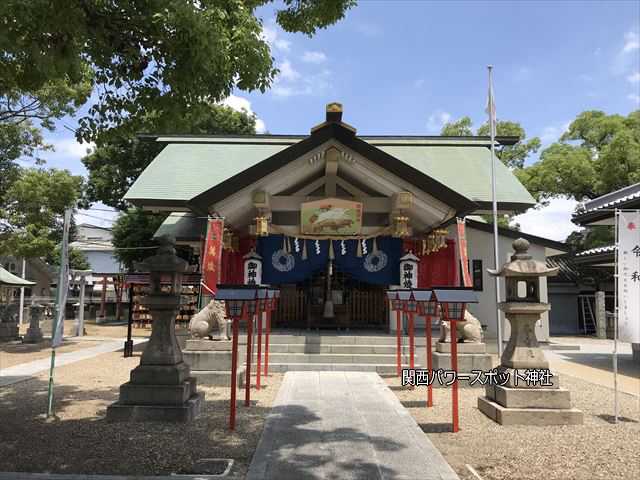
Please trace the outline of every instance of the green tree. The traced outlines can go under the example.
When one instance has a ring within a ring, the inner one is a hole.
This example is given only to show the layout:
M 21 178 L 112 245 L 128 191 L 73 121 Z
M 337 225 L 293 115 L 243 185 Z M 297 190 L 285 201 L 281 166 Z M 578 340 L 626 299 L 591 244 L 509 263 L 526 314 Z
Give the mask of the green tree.
M 91 269 L 91 265 L 88 261 L 86 256 L 80 249 L 73 247 L 69 247 L 69 268 L 77 270 L 87 270 Z M 61 250 L 61 246 L 59 245 L 52 251 L 48 252 L 44 259 L 49 265 L 60 266 Z
M 43 128 L 53 132 L 56 128 L 56 121 L 67 115 L 72 115 L 90 94 L 92 86 L 87 75 L 79 84 L 70 84 L 66 79 L 48 83 L 36 91 L 20 91 L 16 89 L 5 89 L 0 72 L 0 201 L 4 196 L 9 188 L 20 176 L 20 168 L 16 162 L 17 159 L 30 160 L 37 164 L 45 163 L 39 156 L 40 152 L 54 148 L 45 142 L 42 133 Z
M 139 261 L 149 256 L 153 253 L 152 247 L 157 246 L 152 240 L 153 235 L 167 217 L 168 213 L 155 214 L 150 212 L 146 212 L 137 207 L 131 207 L 126 211 L 121 213 L 116 219 L 112 228 L 112 242 L 116 249 L 116 256 L 120 262 L 124 264 L 127 270 L 132 270 L 132 261 Z
M 277 72 L 268 43 L 262 35 L 262 22 L 255 10 L 273 2 L 269 0 L 231 0 L 221 1 L 149 0 L 145 2 L 88 0 L 4 0 L 0 5 L 0 48 L 3 52 L 0 62 L 0 96 L 10 91 L 36 92 L 51 82 L 66 80 L 72 84 L 81 83 L 87 71 L 91 72 L 96 98 L 87 115 L 79 120 L 78 138 L 89 141 L 108 134 L 120 135 L 122 130 L 133 132 L 142 130 L 143 118 L 150 110 L 157 113 L 155 125 L 163 131 L 174 131 L 176 121 L 201 104 L 222 101 L 233 89 L 266 91 Z M 276 22 L 287 32 L 300 32 L 310 36 L 320 28 L 326 28 L 344 17 L 346 11 L 356 4 L 353 0 L 284 0 L 275 7 Z
M 25 258 L 44 257 L 60 243 L 62 237 L 64 209 L 71 207 L 75 208 L 79 201 L 82 202 L 83 180 L 82 176 L 74 176 L 68 170 L 29 168 L 23 170 L 15 181 L 11 184 L 3 198 L 3 205 L 0 209 L 0 252 L 11 251 L 14 255 Z
M 109 141 L 98 146 L 81 160 L 89 172 L 87 191 L 88 200 L 100 201 L 109 206 L 122 210 L 127 210 L 127 204 L 122 199 L 129 188 L 164 146 L 158 143 L 141 141 L 131 133 L 126 133 L 113 138 Z M 181 118 L 173 133 L 204 134 L 255 134 L 255 116 L 220 105 L 207 104 Z M 154 123 L 156 117 L 155 111 L 145 116 L 144 128 L 148 131 L 156 131 L 160 128 Z
M 496 124 L 496 136 L 517 136 L 521 140 L 514 145 L 500 145 L 495 148 L 496 157 L 500 159 L 504 164 L 512 169 L 523 169 L 526 158 L 533 153 L 537 152 L 541 145 L 541 141 L 538 137 L 534 137 L 526 141 L 526 132 L 519 122 L 505 121 L 498 121 Z M 466 116 L 455 122 L 445 124 L 441 130 L 441 135 L 446 136 L 473 136 L 472 128 L 473 124 L 470 117 Z M 490 133 L 488 122 L 478 128 L 475 134 L 481 136 L 488 136 Z
M 636 110 L 627 116 L 615 115 L 608 115 L 600 111 L 584 111 L 570 125 L 568 130 L 559 140 L 542 151 L 538 162 L 516 173 L 521 181 L 534 195 L 543 200 L 559 196 L 565 196 L 581 201 L 598 197 L 640 181 L 640 110 Z

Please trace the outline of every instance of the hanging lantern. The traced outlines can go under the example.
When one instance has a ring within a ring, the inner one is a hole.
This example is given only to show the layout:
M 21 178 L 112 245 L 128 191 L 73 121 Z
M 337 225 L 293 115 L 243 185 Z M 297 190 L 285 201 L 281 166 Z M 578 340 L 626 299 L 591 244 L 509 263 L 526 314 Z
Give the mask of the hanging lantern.
M 408 227 L 409 217 L 403 215 L 394 217 L 395 227 L 395 236 L 404 237 L 409 235 Z
M 267 236 L 268 234 L 268 217 L 263 216 L 259 216 L 254 218 L 256 222 L 256 236 Z
M 434 234 L 436 239 L 436 243 L 437 249 L 443 248 L 446 247 L 446 240 L 447 230 L 443 229 L 435 229 Z

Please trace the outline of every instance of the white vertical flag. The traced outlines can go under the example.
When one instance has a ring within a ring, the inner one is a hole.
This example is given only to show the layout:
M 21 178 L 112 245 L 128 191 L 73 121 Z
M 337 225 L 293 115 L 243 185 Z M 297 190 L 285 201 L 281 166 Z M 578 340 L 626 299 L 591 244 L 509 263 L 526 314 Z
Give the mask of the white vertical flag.
M 489 81 L 488 96 L 485 111 L 489 116 L 490 132 L 493 142 L 493 138 L 496 134 L 495 129 L 495 125 L 497 121 L 496 109 L 495 104 L 493 92 L 492 81 L 490 76 Z
M 63 335 L 66 302 L 69 286 L 69 267 L 68 248 L 69 232 L 72 209 L 66 209 L 64 215 L 64 228 L 61 248 L 60 275 L 58 280 L 57 299 L 57 317 L 56 326 L 52 341 L 52 346 L 56 347 L 60 345 L 62 341 Z
M 618 233 L 618 277 L 617 281 L 618 297 L 618 338 L 623 341 L 634 343 L 640 343 L 640 209 L 633 212 L 626 211 L 619 212 Z

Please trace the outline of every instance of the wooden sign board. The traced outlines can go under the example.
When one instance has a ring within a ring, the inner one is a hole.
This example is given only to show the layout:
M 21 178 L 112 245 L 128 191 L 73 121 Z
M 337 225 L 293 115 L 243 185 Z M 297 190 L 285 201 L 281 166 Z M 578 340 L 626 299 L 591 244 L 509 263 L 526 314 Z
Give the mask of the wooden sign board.
M 339 199 L 331 198 L 320 200 L 301 204 L 301 232 L 304 234 L 327 235 L 353 235 L 360 234 L 362 229 L 362 203 Z

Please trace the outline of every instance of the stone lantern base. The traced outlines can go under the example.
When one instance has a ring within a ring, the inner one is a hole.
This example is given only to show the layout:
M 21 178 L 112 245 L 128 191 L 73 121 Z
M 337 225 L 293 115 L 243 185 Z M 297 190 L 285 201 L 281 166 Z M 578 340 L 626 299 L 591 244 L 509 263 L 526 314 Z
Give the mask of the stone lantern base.
M 10 322 L 12 323 L 6 322 L 0 322 L 0 342 L 20 341 L 19 332 L 19 327 L 16 323 Z
M 457 356 L 458 376 L 461 376 L 458 381 L 458 385 L 463 388 L 470 387 L 481 387 L 482 383 L 478 382 L 471 383 L 477 376 L 471 371 L 476 370 L 487 371 L 491 369 L 492 365 L 492 358 L 490 354 L 486 353 L 486 343 L 474 342 L 472 343 L 457 343 Z M 436 342 L 436 351 L 432 353 L 433 363 L 432 367 L 434 371 L 440 369 L 447 370 L 452 370 L 451 351 L 451 342 Z M 432 384 L 436 387 L 444 386 L 437 381 Z
M 186 348 L 182 351 L 184 361 L 190 365 L 192 374 L 196 376 L 199 380 L 201 385 L 230 387 L 232 374 L 231 370 L 232 362 L 232 342 L 224 340 L 220 341 L 204 340 L 199 339 L 197 340 L 186 340 Z M 236 384 L 240 387 L 244 387 L 245 371 L 245 367 L 238 368 L 236 379 Z M 242 358 L 242 351 L 246 349 L 239 349 L 239 357 Z
M 196 378 L 190 376 L 190 368 L 186 363 L 182 362 L 172 366 L 150 365 L 140 365 L 131 371 L 131 380 L 121 386 L 119 400 L 107 408 L 107 419 L 111 421 L 164 421 L 188 423 L 202 410 L 204 403 L 204 392 L 196 392 Z
M 560 387 L 560 377 L 554 374 L 551 378 L 552 386 L 547 387 L 535 386 L 527 386 L 523 380 L 519 380 L 517 388 L 513 381 L 514 370 L 500 366 L 497 370 L 510 374 L 509 380 L 505 386 L 491 385 L 486 387 L 486 397 L 478 397 L 478 407 L 481 412 L 496 422 L 502 425 L 579 425 L 583 423 L 583 412 L 571 407 L 571 394 L 569 390 Z M 518 372 L 523 375 L 524 371 Z

